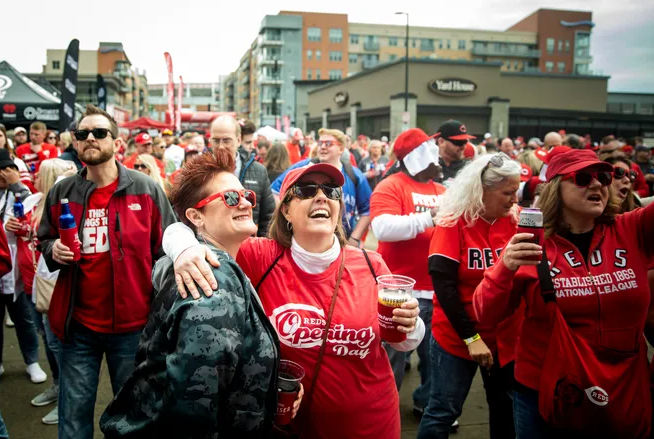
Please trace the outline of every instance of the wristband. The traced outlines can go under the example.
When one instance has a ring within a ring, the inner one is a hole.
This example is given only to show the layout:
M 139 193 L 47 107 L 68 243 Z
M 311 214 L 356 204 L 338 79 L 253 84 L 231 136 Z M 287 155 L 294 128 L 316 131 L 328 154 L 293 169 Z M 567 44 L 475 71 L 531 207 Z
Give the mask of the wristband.
M 474 336 L 463 340 L 467 346 L 474 342 L 481 339 L 480 335 L 479 334 L 475 334 Z
M 360 240 L 360 239 L 355 238 L 355 237 L 352 236 L 348 239 L 351 239 L 358 243 L 362 242 Z

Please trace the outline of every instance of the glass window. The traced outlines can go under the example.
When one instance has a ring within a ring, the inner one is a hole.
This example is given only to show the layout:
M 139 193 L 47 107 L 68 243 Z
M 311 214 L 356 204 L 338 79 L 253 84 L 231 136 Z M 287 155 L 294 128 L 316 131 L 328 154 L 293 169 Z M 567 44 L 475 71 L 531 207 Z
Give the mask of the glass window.
M 336 70 L 330 70 L 329 74 L 329 78 L 333 80 L 343 79 L 342 78 L 342 70 L 338 69 L 334 69 Z
M 320 80 L 321 78 L 321 72 L 318 68 L 318 70 L 316 70 L 315 78 L 316 80 Z
M 316 50 L 315 53 L 315 59 L 319 61 L 320 59 L 321 61 L 321 52 L 320 50 Z
M 342 61 L 342 52 L 340 51 L 330 51 L 329 53 L 329 57 L 330 61 L 334 61 L 337 62 Z
M 515 60 L 514 63 L 514 70 L 518 70 L 519 68 L 519 61 Z
M 319 28 L 314 28 L 312 27 L 307 29 L 307 39 L 310 41 L 321 41 L 321 29 Z
M 565 73 L 566 63 L 564 62 L 558 62 L 557 64 L 557 68 L 559 73 Z
M 547 61 L 546 64 L 546 72 L 552 72 L 554 67 L 554 63 L 551 61 Z
M 312 52 L 313 54 L 312 50 L 307 50 L 307 60 L 311 60 L 312 58 Z
M 307 79 L 310 80 L 312 79 L 312 71 L 311 69 L 307 69 Z
M 444 45 L 443 40 L 441 39 L 439 39 L 438 42 L 439 49 L 443 49 Z
M 398 38 L 396 37 L 389 37 L 389 46 L 398 46 Z
M 343 38 L 342 29 L 338 28 L 331 28 L 329 31 L 329 36 L 330 42 L 335 43 L 341 43 Z
M 350 37 L 350 43 L 353 44 L 359 44 L 359 35 L 351 34 Z
M 590 45 L 590 33 L 586 32 L 577 32 L 576 37 L 576 47 L 589 47 Z
M 417 47 L 417 39 L 413 38 L 415 39 L 412 39 L 412 47 L 415 48 Z
M 434 40 L 432 39 L 421 39 L 421 50 L 426 51 L 434 51 Z
M 446 47 L 448 50 L 451 49 L 451 40 L 448 39 L 447 42 L 447 47 Z
M 459 40 L 458 43 L 458 49 L 461 50 L 466 50 L 466 41 L 464 40 Z
M 60 61 L 53 61 L 52 64 L 52 68 L 56 70 L 60 69 Z
M 547 38 L 546 43 L 546 49 L 548 54 L 550 54 L 554 53 L 555 41 L 555 39 L 553 38 Z
M 558 52 L 562 52 L 563 50 L 563 42 L 564 41 L 560 40 L 558 42 Z
M 349 62 L 350 64 L 354 64 L 358 63 L 358 55 L 356 54 L 349 54 Z
M 565 42 L 565 50 L 568 54 L 570 51 L 570 42 L 571 41 L 567 40 Z
M 391 62 L 396 60 L 397 59 L 397 55 L 393 54 L 392 53 L 389 57 L 389 61 L 391 61 Z

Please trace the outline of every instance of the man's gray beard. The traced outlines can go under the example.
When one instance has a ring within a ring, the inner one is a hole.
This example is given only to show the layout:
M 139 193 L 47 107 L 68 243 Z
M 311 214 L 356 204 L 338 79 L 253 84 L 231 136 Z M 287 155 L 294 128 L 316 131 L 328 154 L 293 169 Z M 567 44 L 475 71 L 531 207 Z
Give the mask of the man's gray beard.
M 86 158 L 85 156 L 87 152 L 92 150 L 86 150 L 79 156 L 80 160 L 84 163 L 89 166 L 96 166 L 104 163 L 110 160 L 114 159 L 114 155 L 113 151 L 108 151 L 110 152 L 100 150 L 100 156 L 93 158 Z

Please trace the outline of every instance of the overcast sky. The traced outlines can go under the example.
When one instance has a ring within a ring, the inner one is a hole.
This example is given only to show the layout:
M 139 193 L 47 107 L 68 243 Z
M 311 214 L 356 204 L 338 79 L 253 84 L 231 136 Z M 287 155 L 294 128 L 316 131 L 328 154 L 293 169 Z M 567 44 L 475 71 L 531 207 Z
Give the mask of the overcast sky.
M 276 14 L 281 10 L 300 10 L 317 12 L 348 13 L 350 22 L 404 24 L 405 17 L 393 14 L 399 9 L 410 13 L 410 25 L 424 26 L 503 30 L 540 8 L 553 8 L 592 11 L 595 24 L 592 34 L 591 51 L 593 58 L 592 68 L 611 76 L 609 91 L 654 92 L 654 0 L 553 0 L 544 2 L 533 0 L 474 0 L 429 2 L 425 0 L 386 1 L 373 3 L 361 0 L 333 0 L 325 1 L 289 0 L 269 1 L 255 0 L 227 1 L 114 0 L 102 3 L 74 0 L 57 1 L 35 0 L 31 2 L 2 0 L 2 42 L 0 46 L 0 60 L 6 60 L 22 72 L 40 72 L 46 60 L 46 48 L 65 49 L 72 38 L 79 38 L 81 49 L 96 50 L 100 41 L 121 41 L 133 65 L 146 70 L 149 83 L 162 83 L 167 80 L 163 53 L 169 50 L 173 59 L 175 79 L 181 74 L 186 82 L 211 82 L 235 69 L 240 59 L 256 36 L 263 17 L 267 14 Z

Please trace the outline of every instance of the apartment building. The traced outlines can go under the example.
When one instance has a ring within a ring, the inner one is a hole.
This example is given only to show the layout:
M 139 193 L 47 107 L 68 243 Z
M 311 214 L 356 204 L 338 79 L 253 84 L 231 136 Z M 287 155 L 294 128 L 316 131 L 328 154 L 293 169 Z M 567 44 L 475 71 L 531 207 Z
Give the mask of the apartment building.
M 221 88 L 219 83 L 188 83 L 184 85 L 182 104 L 182 108 L 190 110 L 194 112 L 201 111 L 218 111 L 221 107 Z M 165 84 L 149 84 L 148 88 L 150 107 L 151 105 L 150 117 L 156 120 L 165 121 L 165 114 L 168 109 L 168 104 L 167 83 Z M 175 85 L 175 99 L 177 99 L 178 89 L 178 84 Z

